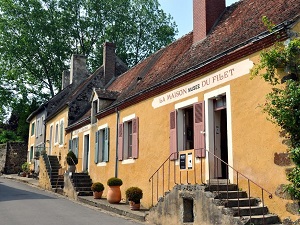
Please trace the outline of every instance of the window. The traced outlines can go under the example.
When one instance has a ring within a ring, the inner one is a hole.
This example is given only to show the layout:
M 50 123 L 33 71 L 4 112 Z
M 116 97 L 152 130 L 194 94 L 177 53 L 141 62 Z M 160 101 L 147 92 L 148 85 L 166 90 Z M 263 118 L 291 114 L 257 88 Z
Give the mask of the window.
M 53 125 L 51 125 L 50 128 L 50 132 L 49 136 L 50 134 L 49 141 L 49 152 L 50 150 L 49 154 L 51 154 L 52 149 L 52 145 L 53 133 Z
M 31 136 L 33 136 L 35 132 L 35 122 L 33 122 L 31 126 Z
M 44 133 L 45 117 L 43 115 L 41 118 L 41 131 L 40 135 L 43 135 Z
M 134 159 L 138 158 L 138 118 L 133 118 L 133 119 L 123 122 L 125 123 L 120 123 L 118 129 L 118 158 L 119 160 L 128 159 Z
M 77 158 L 78 158 L 78 154 L 79 138 L 77 137 L 75 138 L 74 138 L 71 140 L 69 140 L 69 151 L 73 151 Z
M 60 125 L 59 140 L 59 144 L 62 145 L 63 145 L 63 142 L 64 138 L 63 140 L 64 136 L 64 121 L 62 120 L 60 121 Z
M 97 120 L 96 116 L 95 116 L 98 110 L 98 100 L 96 100 L 92 102 L 92 108 L 91 123 L 93 124 L 97 122 Z
M 106 127 L 105 128 L 98 130 L 95 135 L 95 162 L 96 164 L 100 162 L 108 162 L 109 160 L 109 129 L 110 128 Z
M 177 152 L 180 151 L 192 149 L 196 149 L 195 154 L 198 157 L 205 157 L 205 153 L 204 118 L 204 102 L 200 102 L 187 107 L 176 110 L 170 113 L 170 153 L 173 154 L 170 159 L 177 159 Z
M 55 143 L 58 143 L 58 133 L 59 131 L 58 126 L 58 122 L 55 126 Z
M 32 145 L 30 148 L 29 157 L 29 161 L 32 161 L 34 152 L 34 148 Z
M 37 122 L 37 129 L 36 136 L 37 138 L 40 133 L 40 119 L 38 119 Z

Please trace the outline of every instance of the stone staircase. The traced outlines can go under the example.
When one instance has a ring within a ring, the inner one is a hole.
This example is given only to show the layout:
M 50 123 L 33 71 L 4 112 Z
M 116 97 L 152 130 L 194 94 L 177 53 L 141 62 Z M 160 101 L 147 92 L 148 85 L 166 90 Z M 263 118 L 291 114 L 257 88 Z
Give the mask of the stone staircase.
M 239 190 L 236 184 L 212 184 L 206 187 L 205 190 L 213 193 L 214 198 L 213 203 L 219 206 L 223 206 L 222 211 L 223 214 L 232 216 L 236 219 L 239 219 L 243 224 L 248 225 L 274 225 L 280 224 L 278 216 L 270 213 L 267 206 L 263 206 L 260 199 L 251 197 L 249 199 L 247 192 Z
M 208 185 L 193 184 L 185 185 L 176 184 L 172 190 L 165 193 L 164 197 L 160 197 L 157 204 L 152 208 L 150 210 L 147 216 L 147 220 L 151 223 L 163 225 L 166 224 L 172 224 L 177 225 L 182 224 L 186 224 L 186 222 L 191 222 L 195 224 L 246 225 L 280 225 L 281 223 L 278 216 L 270 213 L 267 206 L 263 205 L 260 199 L 251 197 L 249 199 L 247 192 L 240 190 L 236 184 L 217 184 L 213 182 Z M 184 220 L 187 218 L 191 218 L 186 221 Z M 170 212 L 172 212 L 172 216 L 170 216 Z
M 73 173 L 71 177 L 71 181 L 73 185 L 73 187 L 77 194 L 77 196 L 92 196 L 93 194 L 93 192 L 91 190 L 92 181 L 89 175 L 85 173 Z
M 43 158 L 45 162 L 48 175 L 49 176 L 52 188 L 52 190 L 59 193 L 63 193 L 64 181 L 64 176 L 59 174 L 59 170 L 61 167 L 58 160 L 57 156 L 45 155 L 47 154 L 43 155 Z

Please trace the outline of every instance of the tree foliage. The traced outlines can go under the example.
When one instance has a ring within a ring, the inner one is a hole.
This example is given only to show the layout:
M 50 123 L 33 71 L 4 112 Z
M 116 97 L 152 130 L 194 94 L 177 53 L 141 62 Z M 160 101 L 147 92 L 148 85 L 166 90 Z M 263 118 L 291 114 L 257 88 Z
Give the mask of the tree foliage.
M 55 95 L 61 88 L 61 72 L 69 68 L 69 60 L 72 54 L 85 54 L 88 58 L 89 69 L 93 71 L 102 64 L 103 42 L 108 41 L 114 42 L 117 47 L 116 51 L 119 57 L 131 67 L 157 50 L 173 41 L 177 31 L 176 26 L 171 17 L 162 11 L 157 0 L 27 0 L 0 0 L 0 97 L 2 104 L 0 111 L 1 117 L 15 102 L 27 95 L 30 102 L 33 98 L 45 100 Z
M 132 66 L 159 49 L 173 41 L 177 31 L 176 24 L 172 21 L 172 17 L 163 12 L 157 0 L 32 0 L 0 0 L 0 124 L 9 118 L 8 111 L 18 115 L 19 131 L 28 133 L 25 119 L 29 114 L 21 114 L 24 108 L 30 108 L 38 102 L 45 102 L 61 90 L 61 75 L 63 71 L 69 69 L 71 54 L 82 54 L 88 57 L 88 66 L 91 72 L 102 65 L 103 43 L 107 41 L 113 42 L 117 45 L 116 53 L 128 66 Z M 19 107 L 21 104 L 23 109 Z

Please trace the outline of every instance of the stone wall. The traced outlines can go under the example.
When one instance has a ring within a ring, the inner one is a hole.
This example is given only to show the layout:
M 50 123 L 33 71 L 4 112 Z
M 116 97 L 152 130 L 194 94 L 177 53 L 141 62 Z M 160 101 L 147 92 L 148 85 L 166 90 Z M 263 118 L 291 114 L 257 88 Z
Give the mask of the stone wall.
M 49 175 L 48 175 L 45 162 L 42 156 L 40 156 L 39 161 L 40 168 L 39 175 L 39 187 L 40 187 L 46 190 L 52 190 L 52 187 L 50 181 Z
M 0 144 L 0 172 L 3 173 L 4 171 L 6 159 L 7 148 L 7 144 Z
M 4 144 L 0 144 L 0 170 L 2 173 L 9 174 L 17 173 L 21 171 L 21 167 L 23 163 L 27 161 L 27 144 L 19 142 L 11 142 Z
M 146 218 L 148 222 L 159 225 L 170 224 L 174 225 L 191 224 L 212 225 L 212 224 L 235 225 L 241 224 L 239 220 L 234 219 L 234 217 L 228 215 L 224 215 L 220 209 L 221 206 L 217 206 L 214 202 L 213 198 L 212 193 L 204 191 L 204 186 L 198 185 L 176 185 L 171 192 L 167 194 L 164 198 L 161 198 L 157 205 L 150 210 Z

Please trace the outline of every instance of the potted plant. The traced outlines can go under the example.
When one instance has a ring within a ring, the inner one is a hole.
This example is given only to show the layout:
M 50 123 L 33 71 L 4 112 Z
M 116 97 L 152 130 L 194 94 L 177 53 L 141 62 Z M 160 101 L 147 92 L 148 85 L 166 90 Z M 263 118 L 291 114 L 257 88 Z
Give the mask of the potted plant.
M 92 184 L 91 189 L 93 192 L 94 199 L 100 199 L 102 196 L 104 188 L 104 185 L 103 184 L 99 182 L 96 182 Z
M 69 151 L 66 158 L 67 163 L 69 166 L 68 171 L 71 172 L 75 172 L 75 168 L 77 168 L 74 166 L 78 164 L 78 159 L 73 151 Z
M 26 177 L 26 175 L 30 172 L 29 168 L 29 164 L 30 163 L 27 162 L 23 163 L 21 167 L 23 171 L 22 176 L 25 177 Z
M 107 201 L 112 204 L 116 204 L 120 202 L 121 200 L 121 194 L 120 187 L 123 183 L 121 179 L 119 178 L 112 177 L 107 181 L 108 189 L 107 197 Z
M 142 199 L 143 195 L 143 193 L 141 189 L 137 187 L 131 187 L 127 189 L 125 193 L 126 195 L 126 199 L 128 199 L 130 205 L 130 209 L 133 210 L 139 210 L 140 208 L 140 199 Z

